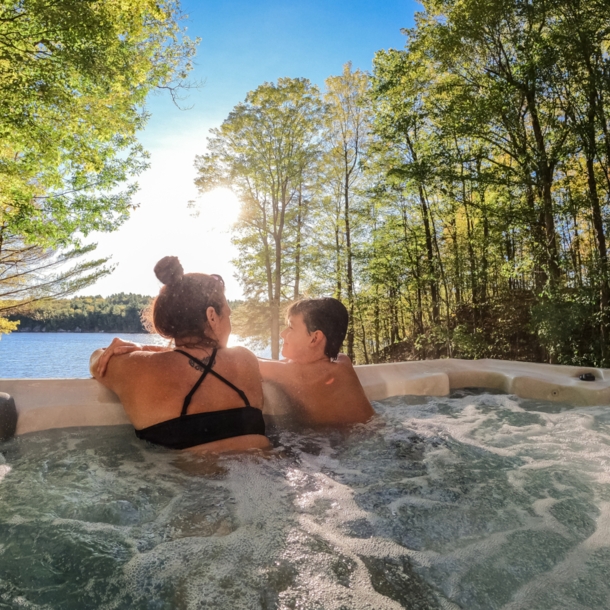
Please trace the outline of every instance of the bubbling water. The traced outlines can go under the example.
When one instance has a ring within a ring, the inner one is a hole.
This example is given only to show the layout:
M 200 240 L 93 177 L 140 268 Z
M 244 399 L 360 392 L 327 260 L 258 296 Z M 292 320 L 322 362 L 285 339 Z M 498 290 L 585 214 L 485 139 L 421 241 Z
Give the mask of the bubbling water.
M 279 453 L 269 458 L 242 456 L 209 461 L 185 457 L 138 441 L 128 427 L 46 431 L 17 438 L 0 446 L 0 608 L 196 609 L 212 608 L 385 609 L 577 609 L 610 607 L 607 575 L 610 564 L 610 408 L 573 408 L 569 406 L 520 400 L 512 396 L 461 392 L 449 398 L 396 397 L 374 404 L 378 416 L 348 433 L 275 431 L 273 438 Z

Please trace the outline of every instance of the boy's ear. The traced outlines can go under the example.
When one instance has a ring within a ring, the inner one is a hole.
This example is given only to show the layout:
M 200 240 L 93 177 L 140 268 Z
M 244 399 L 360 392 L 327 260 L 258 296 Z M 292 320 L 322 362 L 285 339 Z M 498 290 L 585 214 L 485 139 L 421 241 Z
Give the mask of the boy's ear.
M 314 347 L 320 344 L 326 340 L 326 338 L 323 332 L 319 330 L 315 330 L 317 331 L 313 331 L 310 335 L 310 344 L 313 348 Z

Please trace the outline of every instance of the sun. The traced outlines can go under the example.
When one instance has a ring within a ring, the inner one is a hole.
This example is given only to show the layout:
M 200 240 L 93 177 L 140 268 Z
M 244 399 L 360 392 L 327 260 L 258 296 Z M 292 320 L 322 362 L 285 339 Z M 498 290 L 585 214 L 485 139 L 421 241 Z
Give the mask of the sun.
M 217 188 L 200 196 L 194 203 L 193 210 L 196 214 L 197 218 L 203 220 L 205 224 L 211 226 L 218 231 L 226 231 L 230 230 L 237 220 L 240 212 L 241 205 L 236 195 L 229 188 Z

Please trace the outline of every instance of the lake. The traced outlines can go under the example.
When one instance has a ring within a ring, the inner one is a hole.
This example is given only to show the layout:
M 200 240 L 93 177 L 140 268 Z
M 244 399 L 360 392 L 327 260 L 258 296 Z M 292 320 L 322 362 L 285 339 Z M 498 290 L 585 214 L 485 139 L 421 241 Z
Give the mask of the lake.
M 0 343 L 0 378 L 90 378 L 88 364 L 91 353 L 101 347 L 107 346 L 115 335 L 111 333 L 33 333 L 21 332 L 2 336 Z M 125 334 L 120 337 L 128 340 L 148 344 L 164 345 L 168 342 L 159 336 L 150 334 Z M 239 337 L 232 335 L 229 341 L 229 346 L 244 345 L 246 342 Z M 270 349 L 254 351 L 259 357 L 270 357 Z

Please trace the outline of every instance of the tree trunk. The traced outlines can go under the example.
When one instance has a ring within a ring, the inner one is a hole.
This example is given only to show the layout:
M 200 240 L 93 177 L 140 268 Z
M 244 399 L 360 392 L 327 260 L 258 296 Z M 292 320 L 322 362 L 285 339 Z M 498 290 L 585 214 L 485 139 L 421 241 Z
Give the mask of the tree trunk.
M 480 302 L 483 304 L 486 303 L 488 295 L 488 269 L 489 265 L 487 255 L 487 251 L 489 240 L 489 221 L 486 213 L 484 210 L 483 225 L 483 242 L 481 264 Z
M 529 214 L 531 232 L 533 239 L 535 268 L 534 269 L 534 279 L 535 289 L 538 294 L 542 291 L 547 282 L 548 278 L 545 268 L 544 261 L 546 257 L 546 248 L 544 230 L 544 222 L 542 213 L 537 210 L 535 195 L 531 184 L 526 183 L 526 191 L 525 195 Z
M 295 250 L 295 276 L 293 296 L 295 301 L 300 297 L 300 268 L 301 246 L 302 220 L 302 182 L 299 185 L 297 219 L 297 234 Z
M 344 219 L 345 225 L 347 270 L 346 273 L 346 280 L 349 320 L 347 334 L 347 356 L 354 361 L 354 319 L 353 273 L 351 241 L 350 218 L 349 178 L 349 174 L 347 171 L 345 175 L 344 194 Z
M 426 250 L 428 265 L 429 282 L 432 302 L 432 320 L 434 324 L 438 323 L 439 315 L 439 293 L 434 260 L 433 244 L 428 208 L 423 188 L 420 184 L 419 191 L 422 219 L 423 219 L 426 245 Z
M 540 124 L 533 93 L 529 91 L 526 96 L 538 154 L 537 169 L 538 180 L 543 202 L 543 214 L 545 233 L 545 242 L 548 266 L 551 284 L 555 286 L 560 278 L 560 268 L 554 217 L 553 212 L 552 189 L 554 174 L 554 163 L 548 159 L 545 140 L 542 128 Z
M 597 92 L 592 81 L 589 88 L 587 120 L 585 142 L 585 151 L 588 187 L 597 247 L 600 264 L 600 309 L 601 317 L 599 326 L 601 339 L 600 344 L 602 361 L 605 357 L 605 339 L 607 322 L 606 318 L 610 296 L 608 280 L 608 258 L 605 234 L 595 174 L 594 161 L 597 155 L 596 131 L 597 99 Z M 590 69 L 590 81 L 594 78 Z
M 608 303 L 608 260 L 605 235 L 604 230 L 600 204 L 594 172 L 594 168 L 593 159 L 588 155 L 586 160 L 589 190 L 592 212 L 593 223 L 595 231 L 598 253 L 600 260 L 600 279 L 602 306 L 602 310 L 607 309 Z
M 341 259 L 339 234 L 340 234 L 339 222 L 336 223 L 335 230 L 336 258 L 335 263 L 336 282 L 335 299 L 341 300 L 342 289 L 341 272 Z
M 375 285 L 374 317 L 374 330 L 375 352 L 378 356 L 381 348 L 380 339 L 380 322 L 379 299 L 379 292 L 378 285 Z
M 464 208 L 466 220 L 467 235 L 468 255 L 470 268 L 472 301 L 473 323 L 474 329 L 478 328 L 478 309 L 479 299 L 478 278 L 478 274 L 474 249 L 473 243 L 474 239 L 473 234 L 473 226 L 468 209 L 469 209 L 469 206 L 464 199 Z
M 270 306 L 271 312 L 271 347 L 273 359 L 279 359 L 280 351 L 279 347 L 280 333 L 280 315 L 282 280 L 282 253 L 283 232 L 285 221 L 286 209 L 289 203 L 288 190 L 288 185 L 285 181 L 279 191 L 279 196 L 274 205 L 274 226 L 275 262 L 273 294 Z
M 451 228 L 450 233 L 452 241 L 453 251 L 453 257 L 455 280 L 454 279 L 455 302 L 458 307 L 461 303 L 462 299 L 461 292 L 461 267 L 458 241 L 457 234 L 457 225 L 455 209 L 454 208 L 450 221 L 450 226 Z
M 369 358 L 368 351 L 366 343 L 366 331 L 360 307 L 359 306 L 358 311 L 362 334 L 362 346 L 365 364 L 370 364 L 370 360 Z
M 273 290 L 273 294 L 270 303 L 271 333 L 271 343 L 272 359 L 279 359 L 280 351 L 279 347 L 280 335 L 280 310 L 281 288 L 281 264 L 282 258 L 281 243 L 281 239 L 278 235 L 275 240 L 275 266 Z

